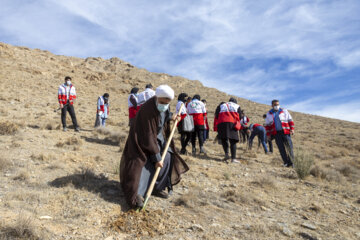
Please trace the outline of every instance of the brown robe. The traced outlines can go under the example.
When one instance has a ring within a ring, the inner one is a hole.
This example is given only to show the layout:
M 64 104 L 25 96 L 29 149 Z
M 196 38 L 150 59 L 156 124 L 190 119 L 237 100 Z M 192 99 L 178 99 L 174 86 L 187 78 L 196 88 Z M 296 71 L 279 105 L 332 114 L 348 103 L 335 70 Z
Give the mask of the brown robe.
M 136 198 L 142 169 L 148 160 L 150 155 L 154 155 L 160 152 L 158 145 L 157 134 L 158 136 L 158 127 L 160 119 L 160 114 L 156 106 L 157 100 L 156 96 L 147 101 L 140 109 L 137 113 L 135 120 L 131 125 L 130 130 L 123 153 L 120 164 L 120 182 L 128 204 L 133 207 L 136 206 Z M 188 172 L 189 168 L 183 159 L 177 154 L 173 139 L 170 145 L 173 151 L 171 175 L 171 184 L 174 185 L 180 182 L 181 174 Z M 167 140 L 171 131 L 169 122 L 165 122 L 164 127 L 164 135 L 167 142 Z

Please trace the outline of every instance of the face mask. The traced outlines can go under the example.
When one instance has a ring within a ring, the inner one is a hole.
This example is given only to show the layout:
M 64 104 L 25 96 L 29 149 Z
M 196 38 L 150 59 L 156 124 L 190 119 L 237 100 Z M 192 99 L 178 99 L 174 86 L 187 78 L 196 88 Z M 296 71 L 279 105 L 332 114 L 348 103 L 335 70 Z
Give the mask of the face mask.
M 158 108 L 159 112 L 164 112 L 168 110 L 169 104 L 159 104 L 158 102 L 157 106 L 157 110 Z
M 71 85 L 71 81 L 68 81 L 66 82 L 69 87 Z
M 280 109 L 280 105 L 276 105 L 278 106 L 274 106 L 273 108 L 276 112 L 277 111 Z

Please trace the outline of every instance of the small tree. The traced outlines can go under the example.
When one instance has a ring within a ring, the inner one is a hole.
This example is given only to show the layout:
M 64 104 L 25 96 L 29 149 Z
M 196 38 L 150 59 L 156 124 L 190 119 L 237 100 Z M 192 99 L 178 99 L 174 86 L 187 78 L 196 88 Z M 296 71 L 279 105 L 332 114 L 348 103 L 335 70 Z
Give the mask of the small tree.
M 312 154 L 307 153 L 302 149 L 298 149 L 295 151 L 294 162 L 294 168 L 297 174 L 300 179 L 303 179 L 310 174 L 311 168 L 314 162 L 314 158 Z

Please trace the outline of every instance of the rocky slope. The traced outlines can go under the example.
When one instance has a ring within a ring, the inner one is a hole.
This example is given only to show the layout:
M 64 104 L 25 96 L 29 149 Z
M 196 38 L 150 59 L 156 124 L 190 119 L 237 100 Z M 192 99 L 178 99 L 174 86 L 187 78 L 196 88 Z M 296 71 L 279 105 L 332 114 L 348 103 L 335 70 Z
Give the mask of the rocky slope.
M 210 141 L 206 142 L 207 156 L 184 156 L 191 169 L 177 186 L 170 200 L 151 198 L 147 211 L 139 214 L 128 212 L 119 184 L 118 167 L 122 149 L 127 136 L 127 96 L 132 86 L 144 87 L 148 82 L 156 86 L 166 83 L 173 87 L 176 93 L 186 92 L 190 95 L 198 93 L 208 101 L 208 108 L 211 126 L 215 108 L 219 102 L 228 100 L 230 96 L 215 89 L 204 87 L 200 82 L 165 74 L 153 73 L 135 67 L 117 58 L 105 60 L 101 58 L 90 58 L 84 59 L 55 55 L 50 52 L 0 43 L 0 155 L 0 239 L 132 239 L 136 238 L 143 239 L 360 239 L 360 158 L 360 124 L 292 112 L 296 127 L 296 134 L 293 140 L 298 152 L 304 151 L 315 157 L 311 175 L 303 180 L 299 180 L 294 169 L 283 168 L 277 149 L 273 155 L 263 155 L 261 148 L 247 151 L 244 145 L 238 144 L 238 157 L 242 160 L 240 165 L 222 163 L 223 154 L 221 146 L 214 142 L 215 132 L 210 133 Z M 83 130 L 79 133 L 60 131 L 60 113 L 53 110 L 57 108 L 57 89 L 67 75 L 71 76 L 77 89 L 78 98 L 75 107 L 79 123 Z M 105 92 L 110 92 L 111 112 L 106 129 L 93 130 L 97 97 Z M 239 98 L 240 105 L 254 123 L 262 123 L 262 116 L 270 107 Z

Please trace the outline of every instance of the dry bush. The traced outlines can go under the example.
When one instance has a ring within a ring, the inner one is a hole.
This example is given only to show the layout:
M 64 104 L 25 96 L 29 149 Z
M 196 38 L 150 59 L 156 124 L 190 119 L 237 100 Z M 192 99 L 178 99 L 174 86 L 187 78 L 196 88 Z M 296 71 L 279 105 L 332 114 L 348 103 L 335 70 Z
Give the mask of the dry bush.
M 259 186 L 265 189 L 272 189 L 276 188 L 276 185 L 274 181 L 269 177 L 262 177 L 252 182 L 252 184 L 258 185 Z
M 83 144 L 83 141 L 78 137 L 73 136 L 73 137 L 68 138 L 65 143 L 68 145 L 78 145 L 78 146 Z
M 225 180 L 230 180 L 231 179 L 231 175 L 229 173 L 225 172 L 223 175 Z
M 47 130 L 55 130 L 56 126 L 51 123 L 47 123 L 44 128 Z
M 0 170 L 5 170 L 10 167 L 11 163 L 8 159 L 4 158 L 1 157 L 0 160 Z
M 310 171 L 310 174 L 315 177 L 318 178 L 325 179 L 326 177 L 326 172 L 322 170 L 319 166 L 317 166 L 313 167 Z
M 63 147 L 65 145 L 70 145 L 68 146 L 72 145 L 81 146 L 83 144 L 83 140 L 78 137 L 74 136 L 69 138 L 64 142 L 59 141 L 55 146 L 58 147 Z
M 198 190 L 192 190 L 194 191 L 185 194 L 179 197 L 174 203 L 177 206 L 183 206 L 189 208 L 195 208 L 201 206 L 207 205 L 208 204 L 207 200 L 209 196 L 206 195 Z
M 352 173 L 352 169 L 348 166 L 344 166 L 340 168 L 339 171 L 339 172 L 345 176 L 345 177 L 349 177 Z
M 31 155 L 31 159 L 35 160 L 44 161 L 48 161 L 50 158 L 50 156 L 46 156 L 45 154 L 41 154 L 37 155 L 33 154 Z
M 25 216 L 21 213 L 20 213 L 14 225 L 12 226 L 6 226 L 2 224 L 0 226 L 0 239 L 3 240 L 21 239 L 26 240 L 37 240 L 44 239 L 36 231 L 33 219 L 30 217 Z
M 301 149 L 297 149 L 296 153 L 295 151 L 294 162 L 294 168 L 297 174 L 300 179 L 303 179 L 309 175 L 310 173 L 311 168 L 314 162 L 314 158 L 313 155 L 307 153 L 303 150 Z
M 3 122 L 1 122 L 0 125 L 0 135 L 12 135 L 18 132 L 19 128 L 19 126 L 17 124 L 7 121 Z
M 21 171 L 18 175 L 13 178 L 13 180 L 16 180 L 25 181 L 29 179 L 29 173 L 27 171 L 23 170 L 24 171 Z

